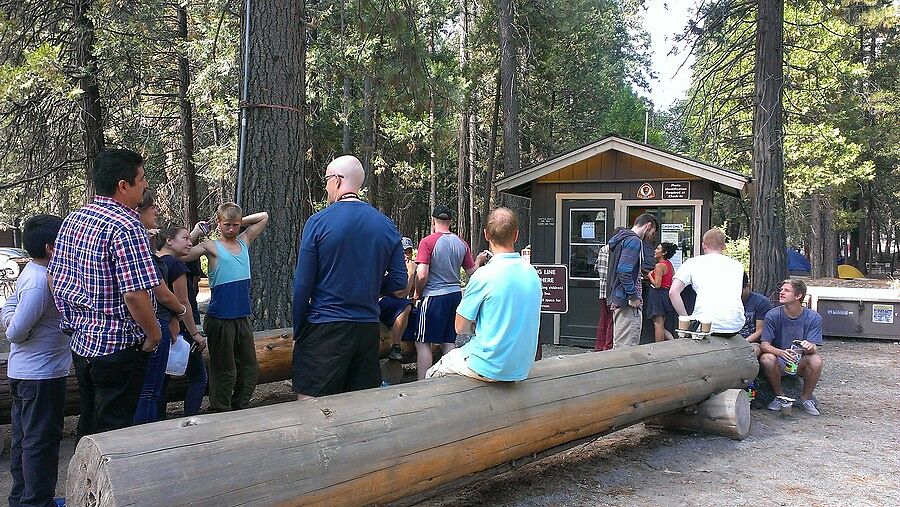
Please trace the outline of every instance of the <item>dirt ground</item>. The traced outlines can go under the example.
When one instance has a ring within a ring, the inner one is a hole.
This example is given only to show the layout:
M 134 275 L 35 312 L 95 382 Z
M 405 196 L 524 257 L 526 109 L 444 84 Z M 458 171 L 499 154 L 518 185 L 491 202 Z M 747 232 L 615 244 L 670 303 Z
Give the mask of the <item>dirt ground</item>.
M 823 351 L 827 366 L 817 392 L 822 416 L 812 418 L 796 409 L 789 420 L 766 410 L 753 410 L 751 435 L 742 442 L 704 435 L 674 434 L 638 425 L 617 432 L 471 486 L 424 501 L 420 505 L 436 507 L 473 506 L 696 505 L 900 505 L 900 423 L 900 342 L 830 339 Z M 291 400 L 290 386 L 282 382 L 259 386 L 253 404 L 257 406 Z M 59 496 L 64 494 L 66 465 L 74 450 L 75 417 L 68 417 L 60 462 Z M 11 485 L 8 447 L 0 460 L 0 494 L 5 495 Z M 544 355 L 585 352 L 581 349 L 545 346 Z M 0 426 L 0 441 L 9 441 L 9 425 Z M 169 405 L 170 416 L 179 416 L 180 402 Z

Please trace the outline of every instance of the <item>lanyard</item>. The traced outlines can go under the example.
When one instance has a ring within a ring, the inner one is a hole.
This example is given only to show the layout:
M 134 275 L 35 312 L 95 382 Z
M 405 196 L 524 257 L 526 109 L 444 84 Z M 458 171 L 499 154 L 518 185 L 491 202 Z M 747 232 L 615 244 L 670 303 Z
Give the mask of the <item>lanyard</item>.
M 347 193 L 340 196 L 336 201 L 340 201 L 348 199 L 358 199 L 359 201 L 359 196 L 355 193 Z

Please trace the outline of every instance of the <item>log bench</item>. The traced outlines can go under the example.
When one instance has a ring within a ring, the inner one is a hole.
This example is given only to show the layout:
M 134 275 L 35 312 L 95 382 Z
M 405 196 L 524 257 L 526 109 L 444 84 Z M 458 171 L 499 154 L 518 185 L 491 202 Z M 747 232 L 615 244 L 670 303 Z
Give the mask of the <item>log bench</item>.
M 677 340 L 597 353 L 550 357 L 535 364 L 528 379 L 518 383 L 487 383 L 456 376 L 232 412 L 170 420 L 83 437 L 68 468 L 67 503 L 77 506 L 147 505 L 367 505 L 388 503 L 508 463 L 564 447 L 569 443 L 609 433 L 647 419 L 703 402 L 716 393 L 743 386 L 758 373 L 758 364 L 744 339 L 711 337 L 705 340 Z

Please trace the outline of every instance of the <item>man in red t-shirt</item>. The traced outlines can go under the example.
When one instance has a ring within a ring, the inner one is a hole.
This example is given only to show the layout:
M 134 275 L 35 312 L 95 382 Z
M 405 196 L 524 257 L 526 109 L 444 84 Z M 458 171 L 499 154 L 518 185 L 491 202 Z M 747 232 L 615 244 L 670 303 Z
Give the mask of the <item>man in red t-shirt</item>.
M 487 253 L 481 252 L 474 261 L 468 244 L 450 231 L 452 213 L 446 206 L 439 205 L 432 211 L 432 234 L 422 239 L 419 245 L 417 256 L 416 289 L 420 302 L 420 315 L 416 337 L 418 378 L 422 380 L 433 363 L 431 343 L 441 343 L 445 354 L 454 348 L 456 339 L 455 322 L 456 309 L 461 299 L 460 268 L 464 269 L 469 276 L 487 261 Z

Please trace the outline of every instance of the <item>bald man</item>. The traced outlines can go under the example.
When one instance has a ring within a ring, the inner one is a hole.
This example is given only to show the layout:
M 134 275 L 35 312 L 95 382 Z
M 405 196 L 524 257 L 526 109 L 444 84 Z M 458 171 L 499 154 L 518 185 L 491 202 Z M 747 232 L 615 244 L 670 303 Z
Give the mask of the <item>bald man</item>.
M 341 156 L 327 166 L 323 177 L 329 206 L 311 217 L 304 226 L 295 274 L 293 292 L 293 323 L 295 344 L 293 354 L 293 389 L 298 395 L 298 400 L 376 387 L 382 383 L 379 362 L 379 297 L 406 288 L 408 278 L 399 231 L 391 220 L 368 204 L 360 200 L 358 192 L 364 181 L 364 171 L 358 159 L 352 156 Z

